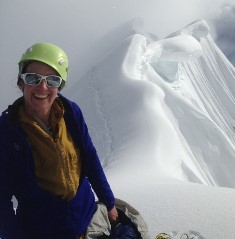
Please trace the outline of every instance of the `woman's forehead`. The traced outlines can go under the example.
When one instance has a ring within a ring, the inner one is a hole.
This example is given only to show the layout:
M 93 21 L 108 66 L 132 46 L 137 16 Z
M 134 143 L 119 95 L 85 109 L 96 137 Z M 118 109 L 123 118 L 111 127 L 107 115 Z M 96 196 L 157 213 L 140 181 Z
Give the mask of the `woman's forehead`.
M 27 68 L 25 68 L 26 72 L 33 72 L 37 73 L 38 71 L 41 72 L 41 71 L 44 72 L 49 72 L 51 74 L 57 74 L 57 72 L 50 66 L 42 62 L 36 61 L 30 61 L 30 63 L 29 61 L 25 67 Z

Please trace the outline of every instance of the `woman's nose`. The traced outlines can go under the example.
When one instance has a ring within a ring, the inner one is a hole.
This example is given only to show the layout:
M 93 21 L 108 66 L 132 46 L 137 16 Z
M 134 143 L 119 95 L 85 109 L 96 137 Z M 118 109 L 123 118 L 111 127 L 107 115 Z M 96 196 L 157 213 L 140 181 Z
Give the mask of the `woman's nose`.
M 47 85 L 46 81 L 47 80 L 43 79 L 38 86 L 40 89 L 47 89 L 48 88 Z

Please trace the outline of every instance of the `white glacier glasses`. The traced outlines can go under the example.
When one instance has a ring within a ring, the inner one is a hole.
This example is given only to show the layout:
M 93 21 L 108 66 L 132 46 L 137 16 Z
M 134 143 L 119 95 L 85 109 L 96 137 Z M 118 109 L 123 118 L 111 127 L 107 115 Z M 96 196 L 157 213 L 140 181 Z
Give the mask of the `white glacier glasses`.
M 45 80 L 47 87 L 53 88 L 57 88 L 61 85 L 62 79 L 60 76 L 55 75 L 51 75 L 45 76 L 35 73 L 25 73 L 20 75 L 23 80 L 25 84 L 33 86 L 39 85 L 43 79 L 44 80 Z

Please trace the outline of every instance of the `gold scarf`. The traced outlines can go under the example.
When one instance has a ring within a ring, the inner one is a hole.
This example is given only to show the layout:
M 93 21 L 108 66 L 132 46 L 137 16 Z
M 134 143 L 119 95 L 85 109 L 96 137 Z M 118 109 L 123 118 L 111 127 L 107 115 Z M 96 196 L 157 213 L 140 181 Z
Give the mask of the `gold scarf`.
M 57 97 L 52 106 L 50 114 L 50 120 L 51 130 L 47 131 L 43 126 L 32 117 L 28 115 L 22 105 L 19 110 L 20 120 L 20 124 L 27 134 L 33 154 L 35 169 L 35 173 L 39 187 L 44 190 L 54 195 L 66 200 L 72 199 L 76 194 L 79 184 L 79 180 L 81 172 L 81 165 L 80 152 L 75 146 L 70 134 L 67 129 L 63 116 L 64 112 L 63 106 L 60 100 Z

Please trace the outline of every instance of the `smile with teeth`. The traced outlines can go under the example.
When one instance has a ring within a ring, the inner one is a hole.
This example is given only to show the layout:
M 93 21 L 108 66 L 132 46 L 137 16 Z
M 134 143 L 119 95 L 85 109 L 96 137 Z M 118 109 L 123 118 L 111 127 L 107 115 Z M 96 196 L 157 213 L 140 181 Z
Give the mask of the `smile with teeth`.
M 41 99 L 45 99 L 49 96 L 48 95 L 34 94 L 33 93 L 34 97 Z

